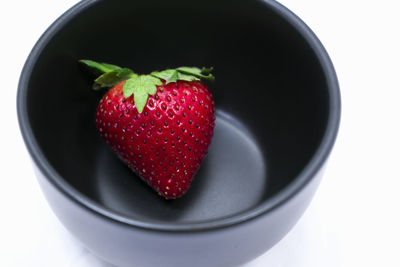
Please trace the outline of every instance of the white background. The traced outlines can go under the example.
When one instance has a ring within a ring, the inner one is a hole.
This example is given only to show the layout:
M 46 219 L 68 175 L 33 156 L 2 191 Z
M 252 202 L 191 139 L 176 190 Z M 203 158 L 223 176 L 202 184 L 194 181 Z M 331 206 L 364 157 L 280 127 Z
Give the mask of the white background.
M 338 139 L 319 189 L 309 208 L 294 229 L 274 248 L 243 267 L 269 267 L 400 266 L 400 170 L 400 82 L 400 8 L 395 0 L 370 1 L 366 0 L 282 0 L 281 2 L 303 19 L 319 37 L 333 60 L 340 81 L 342 97 L 342 121 Z M 88 266 L 101 267 L 112 266 L 96 258 L 70 236 L 53 214 L 43 196 L 35 178 L 30 161 L 18 129 L 15 103 L 18 78 L 24 62 L 37 39 L 54 20 L 77 1 L 73 0 L 3 1 L 0 8 L 0 60 L 1 85 L 0 94 L 0 164 L 1 169 L 0 190 L 0 266 L 68 266 L 81 267 Z

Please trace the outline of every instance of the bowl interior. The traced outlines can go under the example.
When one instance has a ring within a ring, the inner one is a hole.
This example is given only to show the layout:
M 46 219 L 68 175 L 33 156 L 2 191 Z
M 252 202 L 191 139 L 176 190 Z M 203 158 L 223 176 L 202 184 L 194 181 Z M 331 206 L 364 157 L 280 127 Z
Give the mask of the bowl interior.
M 47 42 L 43 42 L 28 83 L 27 102 L 28 120 L 39 146 L 48 162 L 68 184 L 95 202 L 112 211 L 134 219 L 179 223 L 206 221 L 230 216 L 253 209 L 267 200 L 293 181 L 310 160 L 320 143 L 327 126 L 329 107 L 327 82 L 319 60 L 307 42 L 295 28 L 262 1 L 203 1 L 195 7 L 190 1 L 97 1 L 73 15 L 64 16 L 46 37 Z M 103 92 L 91 91 L 92 78 L 76 61 L 84 58 L 130 67 L 140 73 L 148 73 L 153 70 L 181 66 L 214 66 L 216 81 L 209 84 L 215 98 L 217 113 L 215 134 L 208 154 L 188 193 L 180 199 L 168 202 L 158 196 L 120 161 L 100 138 L 95 127 L 95 109 Z

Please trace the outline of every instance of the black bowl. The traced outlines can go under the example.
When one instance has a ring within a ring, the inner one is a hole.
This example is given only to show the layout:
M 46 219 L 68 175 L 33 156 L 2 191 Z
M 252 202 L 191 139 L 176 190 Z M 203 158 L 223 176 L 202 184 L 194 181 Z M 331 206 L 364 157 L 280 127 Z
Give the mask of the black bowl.
M 20 127 L 28 149 L 33 159 L 42 189 L 54 211 L 66 228 L 95 254 L 113 264 L 124 266 L 232 266 L 244 263 L 263 253 L 281 239 L 297 221 L 308 205 L 317 187 L 325 163 L 334 143 L 338 128 L 340 113 L 340 99 L 337 79 L 330 59 L 319 41 L 300 19 L 275 1 L 209 1 L 193 2 L 180 0 L 166 1 L 105 1 L 82 1 L 60 17 L 43 35 L 32 50 L 21 75 L 17 99 Z M 82 57 L 129 67 L 140 73 L 147 73 L 155 69 L 185 65 L 214 66 L 216 81 L 210 85 L 215 98 L 217 113 L 215 134 L 208 154 L 188 193 L 181 199 L 167 201 L 158 196 L 119 161 L 97 134 L 94 121 L 96 105 L 102 93 L 91 91 L 92 78 L 77 63 Z

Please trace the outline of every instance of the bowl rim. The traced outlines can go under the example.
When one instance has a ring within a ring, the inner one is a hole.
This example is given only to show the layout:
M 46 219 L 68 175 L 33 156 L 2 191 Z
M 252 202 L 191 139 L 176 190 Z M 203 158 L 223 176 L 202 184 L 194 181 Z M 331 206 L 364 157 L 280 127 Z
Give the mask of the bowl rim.
M 305 187 L 315 176 L 325 163 L 332 149 L 336 139 L 340 123 L 341 105 L 339 85 L 335 70 L 330 58 L 322 44 L 309 27 L 298 17 L 283 5 L 273 0 L 258 0 L 266 5 L 274 12 L 285 20 L 301 34 L 304 39 L 311 47 L 319 61 L 326 78 L 330 106 L 327 125 L 319 146 L 311 159 L 305 167 L 291 183 L 269 199 L 252 209 L 227 217 L 198 222 L 175 223 L 152 220 L 140 220 L 125 216 L 103 206 L 84 195 L 67 183 L 47 161 L 38 144 L 28 119 L 27 106 L 27 86 L 34 66 L 44 47 L 60 29 L 76 15 L 99 1 L 100 0 L 85 0 L 77 3 L 59 17 L 42 35 L 32 49 L 22 70 L 18 85 L 17 102 L 17 112 L 20 129 L 26 146 L 35 164 L 50 183 L 71 200 L 88 211 L 105 218 L 126 225 L 147 230 L 171 232 L 202 231 L 224 228 L 246 222 L 268 213 L 289 201 Z

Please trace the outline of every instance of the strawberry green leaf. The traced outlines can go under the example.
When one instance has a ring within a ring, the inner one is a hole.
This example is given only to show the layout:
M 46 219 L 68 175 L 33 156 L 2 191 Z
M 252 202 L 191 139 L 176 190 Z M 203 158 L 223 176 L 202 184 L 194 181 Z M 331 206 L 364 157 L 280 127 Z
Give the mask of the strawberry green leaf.
M 165 80 L 167 84 L 172 82 L 176 82 L 177 80 L 190 81 L 200 80 L 200 78 L 204 78 L 206 79 L 213 80 L 214 78 L 210 73 L 212 70 L 212 68 L 204 68 L 200 69 L 195 67 L 181 67 L 177 69 L 169 69 L 159 72 L 152 72 L 151 75 L 158 78 Z
M 214 67 L 208 67 L 210 68 L 204 67 L 201 69 L 201 73 L 206 74 L 210 74 L 212 72 L 213 68 Z
M 90 60 L 80 60 L 78 61 L 86 65 L 91 68 L 95 71 L 99 73 L 106 73 L 114 71 L 121 69 L 121 68 L 115 65 L 113 65 L 105 63 L 100 63 Z
M 193 81 L 200 80 L 200 79 L 192 75 L 185 74 L 180 72 L 178 72 L 178 80 L 189 81 Z
M 173 82 L 175 82 L 178 80 L 178 76 L 179 74 L 177 70 L 173 69 L 169 69 L 159 72 L 152 72 L 151 75 L 157 78 L 162 79 L 166 81 L 166 84 Z
M 202 68 L 202 69 L 195 67 L 180 67 L 176 69 L 179 72 L 183 74 L 190 75 L 194 76 L 198 78 L 201 78 L 213 81 L 216 78 L 210 73 L 212 70 L 212 68 Z
M 123 87 L 123 93 L 125 98 L 130 97 L 133 93 L 134 97 L 134 101 L 137 109 L 139 113 L 143 113 L 142 112 L 147 102 L 147 100 L 149 95 L 154 95 L 157 90 L 157 85 L 162 85 L 161 79 L 148 75 L 138 75 L 130 78 L 126 81 Z
M 90 60 L 78 60 L 82 63 L 89 67 L 94 71 L 101 74 L 95 81 L 93 88 L 95 90 L 106 87 L 111 87 L 122 81 L 126 80 L 136 75 L 133 71 L 127 68 L 122 68 L 118 66 L 110 64 L 104 63 L 100 63 Z
M 106 63 L 101 63 L 102 66 L 108 69 L 115 70 L 121 69 L 121 67 L 114 65 Z
M 166 84 L 173 82 L 175 82 L 178 80 L 188 81 L 201 80 L 195 76 L 182 73 L 175 69 L 168 69 L 160 72 L 152 72 L 151 75 L 158 78 L 165 80 Z
M 110 87 L 111 87 L 122 81 L 129 79 L 130 77 L 137 76 L 137 74 L 134 74 L 131 69 L 125 68 L 121 68 L 110 72 L 107 72 L 98 77 L 95 81 L 95 86 L 97 86 L 97 88 Z

